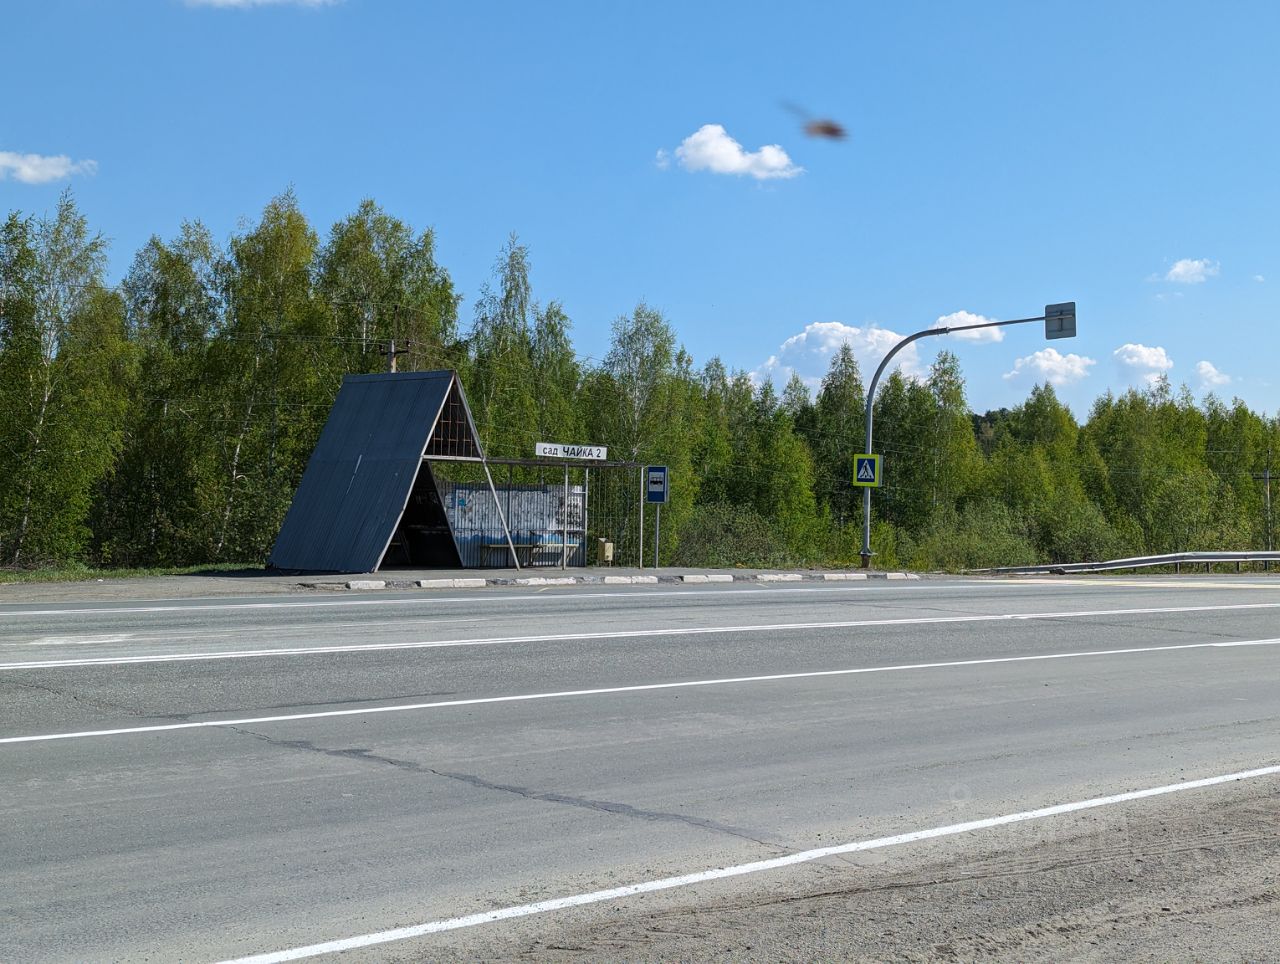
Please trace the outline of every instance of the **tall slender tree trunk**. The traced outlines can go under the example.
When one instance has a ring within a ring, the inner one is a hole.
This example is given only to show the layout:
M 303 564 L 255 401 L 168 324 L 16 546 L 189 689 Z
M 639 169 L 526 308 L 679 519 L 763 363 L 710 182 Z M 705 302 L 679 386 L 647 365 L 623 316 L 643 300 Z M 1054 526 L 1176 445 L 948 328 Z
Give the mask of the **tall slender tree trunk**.
M 223 512 L 219 536 L 215 549 L 215 556 L 220 557 L 222 553 L 226 540 L 229 523 L 234 506 L 240 456 L 244 440 L 247 434 L 254 406 L 251 401 L 238 432 L 231 462 L 230 476 L 225 504 Z
M 48 370 L 48 362 L 43 363 L 44 385 L 40 406 L 35 425 L 30 432 L 34 444 L 29 461 L 38 464 L 38 457 L 41 451 L 42 434 L 52 393 L 52 379 Z M 29 471 L 25 482 L 22 516 L 14 542 L 13 567 L 20 566 L 26 536 L 30 523 L 30 516 L 34 493 L 34 475 Z
M 215 548 L 215 556 L 220 557 L 225 546 L 230 519 L 232 514 L 236 497 L 236 485 L 239 474 L 238 470 L 243 445 L 248 433 L 256 401 L 257 376 L 261 360 L 261 346 L 257 345 L 255 352 L 252 381 L 255 389 L 239 428 L 232 457 L 230 475 L 218 541 Z

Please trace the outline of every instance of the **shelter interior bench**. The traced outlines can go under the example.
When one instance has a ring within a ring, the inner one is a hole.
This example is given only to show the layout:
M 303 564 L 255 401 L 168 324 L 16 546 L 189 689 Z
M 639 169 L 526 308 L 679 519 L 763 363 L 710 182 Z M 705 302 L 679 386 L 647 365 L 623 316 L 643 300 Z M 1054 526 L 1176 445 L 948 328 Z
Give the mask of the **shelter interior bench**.
M 560 541 L 539 542 L 513 541 L 512 546 L 515 550 L 517 560 L 522 567 L 548 566 L 557 564 L 563 557 L 566 544 Z M 504 561 L 509 558 L 510 552 L 507 542 L 498 542 L 486 543 L 485 547 L 492 557 L 500 558 Z M 572 557 L 580 545 L 580 541 L 570 540 L 567 544 L 568 555 Z

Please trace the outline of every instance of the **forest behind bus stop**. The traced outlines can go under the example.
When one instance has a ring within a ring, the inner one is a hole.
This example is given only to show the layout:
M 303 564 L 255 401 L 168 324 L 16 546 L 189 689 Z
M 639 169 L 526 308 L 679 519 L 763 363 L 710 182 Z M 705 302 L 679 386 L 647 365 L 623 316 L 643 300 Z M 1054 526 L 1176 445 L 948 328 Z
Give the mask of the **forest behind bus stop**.
M 577 319 L 578 325 L 611 325 L 610 345 L 601 358 L 575 353 L 570 319 L 558 300 L 530 287 L 530 252 L 513 236 L 499 249 L 492 282 L 465 300 L 437 256 L 434 232 L 414 228 L 369 200 L 322 235 L 288 191 L 224 244 L 194 220 L 172 238 L 151 238 L 118 285 L 106 280 L 107 245 L 66 193 L 50 214 L 10 213 L 0 232 L 0 567 L 16 569 L 75 564 L 140 567 L 265 560 L 344 374 L 384 371 L 393 341 L 400 370 L 458 369 L 489 457 L 527 458 L 538 440 L 608 445 L 611 458 L 670 465 L 672 494 L 663 519 L 663 563 L 694 566 L 850 565 L 860 549 L 860 492 L 851 485 L 851 460 L 862 444 L 865 375 L 847 344 L 835 351 L 815 392 L 795 376 L 781 387 L 684 351 L 675 326 L 655 307 L 640 302 L 608 319 Z M 973 413 L 957 355 L 943 350 L 924 375 L 891 374 L 876 392 L 876 450 L 885 456 L 885 483 L 876 493 L 873 538 L 877 566 L 940 569 L 1100 559 L 1147 553 L 1267 548 L 1273 531 L 1265 493 L 1280 444 L 1280 419 L 1210 393 L 1199 400 L 1161 375 L 1143 387 L 1098 397 L 1081 423 L 1045 383 L 1014 408 Z

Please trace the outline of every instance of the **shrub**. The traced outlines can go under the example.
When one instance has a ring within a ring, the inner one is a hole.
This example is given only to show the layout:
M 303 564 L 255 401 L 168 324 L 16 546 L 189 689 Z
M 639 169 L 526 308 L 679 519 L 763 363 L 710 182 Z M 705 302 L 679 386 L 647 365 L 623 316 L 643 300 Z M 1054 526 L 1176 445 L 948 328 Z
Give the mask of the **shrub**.
M 787 546 L 784 534 L 773 524 L 751 508 L 724 503 L 700 505 L 680 528 L 678 548 L 672 561 L 673 565 L 695 567 L 737 567 L 770 568 L 796 565 L 800 560 Z

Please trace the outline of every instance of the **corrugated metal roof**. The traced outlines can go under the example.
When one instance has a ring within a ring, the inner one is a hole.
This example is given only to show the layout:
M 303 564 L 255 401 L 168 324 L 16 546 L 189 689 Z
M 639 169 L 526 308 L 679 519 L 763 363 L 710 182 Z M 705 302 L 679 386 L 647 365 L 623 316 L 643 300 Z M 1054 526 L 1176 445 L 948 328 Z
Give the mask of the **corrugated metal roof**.
M 428 442 L 457 375 L 452 370 L 346 376 L 272 550 L 268 565 L 282 569 L 360 573 L 376 570 L 403 514 Z

